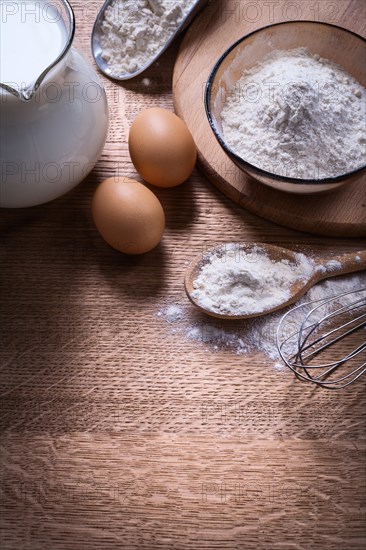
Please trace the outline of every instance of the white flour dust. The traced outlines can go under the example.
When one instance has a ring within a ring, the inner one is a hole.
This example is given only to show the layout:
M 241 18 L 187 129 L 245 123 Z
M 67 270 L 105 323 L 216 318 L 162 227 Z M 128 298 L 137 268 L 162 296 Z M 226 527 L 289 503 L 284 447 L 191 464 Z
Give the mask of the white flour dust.
M 179 0 L 175 1 L 167 0 L 116 0 L 106 9 L 102 29 L 103 34 L 101 40 L 103 50 L 102 57 L 108 64 L 113 73 L 121 75 L 134 72 L 144 67 L 146 63 L 158 53 L 177 28 L 183 18 L 194 4 L 194 0 Z
M 228 97 L 221 113 L 223 132 L 227 143 L 231 149 L 253 165 L 279 175 L 304 179 L 318 179 L 336 176 L 357 169 L 366 164 L 366 89 L 342 68 L 316 55 L 311 55 L 305 47 L 287 51 L 276 51 L 265 60 L 245 72 Z
M 277 312 L 263 317 L 238 321 L 226 321 L 213 318 L 203 314 L 189 302 L 187 298 L 182 296 L 182 300 L 178 303 L 166 303 L 159 308 L 157 316 L 167 324 L 169 332 L 188 341 L 194 341 L 198 344 L 202 345 L 207 352 L 216 352 L 224 350 L 235 354 L 242 355 L 254 352 L 263 352 L 273 363 L 275 369 L 280 371 L 286 369 L 280 360 L 276 345 L 276 334 L 279 321 L 289 308 Z M 366 286 L 366 272 L 329 279 L 314 286 L 296 305 L 309 301 L 322 299 Z M 293 326 L 299 326 L 305 314 L 301 309 L 293 312 L 289 326 L 284 326 L 284 331 L 293 331 Z M 322 309 L 322 315 L 331 311 L 332 303 Z M 353 299 L 351 295 L 340 300 L 343 305 Z M 283 333 L 282 337 L 288 333 Z

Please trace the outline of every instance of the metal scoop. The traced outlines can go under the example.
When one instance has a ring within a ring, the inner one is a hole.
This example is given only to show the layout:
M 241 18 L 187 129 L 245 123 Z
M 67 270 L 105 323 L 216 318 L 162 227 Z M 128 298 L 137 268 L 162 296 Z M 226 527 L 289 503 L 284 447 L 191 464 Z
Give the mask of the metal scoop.
M 94 58 L 100 70 L 107 76 L 113 79 L 122 81 L 131 79 L 145 71 L 149 67 L 158 59 L 174 40 L 190 23 L 193 19 L 209 0 L 199 0 L 194 3 L 192 7 L 179 24 L 174 32 L 157 52 L 151 57 L 136 71 L 131 73 L 115 74 L 110 68 L 107 61 L 103 59 L 102 55 L 103 51 L 102 44 L 102 40 L 103 33 L 102 28 L 102 24 L 104 20 L 105 10 L 112 4 L 114 0 L 106 0 L 97 16 L 92 32 L 91 47 Z M 156 8 L 156 0 L 148 0 L 151 10 L 154 12 Z

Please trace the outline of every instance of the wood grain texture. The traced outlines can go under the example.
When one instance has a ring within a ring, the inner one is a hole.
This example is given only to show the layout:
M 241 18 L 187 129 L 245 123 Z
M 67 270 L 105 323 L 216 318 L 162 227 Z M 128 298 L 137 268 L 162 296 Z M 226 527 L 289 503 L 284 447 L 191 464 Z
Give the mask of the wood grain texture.
M 188 304 L 182 283 L 187 262 L 205 248 L 228 241 L 266 242 L 308 252 L 319 258 L 366 248 L 366 239 L 334 239 L 291 230 L 258 218 L 223 195 L 197 170 L 182 187 L 156 191 L 166 211 L 167 227 L 162 244 L 150 254 L 135 259 L 110 250 L 95 230 L 90 213 L 91 198 L 98 182 L 118 172 L 129 177 L 137 177 L 128 155 L 127 131 L 136 113 L 153 104 L 172 109 L 171 81 L 178 45 L 174 45 L 148 73 L 122 86 L 103 78 L 110 104 L 111 124 L 106 148 L 94 172 L 71 193 L 47 205 L 22 211 L 3 211 L 1 217 L 1 335 L 0 358 L 1 408 L 0 547 L 5 550 L 219 549 L 262 550 L 362 550 L 365 544 L 365 381 L 344 392 L 331 393 L 297 382 L 288 371 L 278 372 L 263 354 L 237 355 L 229 350 L 211 351 L 204 339 L 205 317 L 197 315 L 197 323 L 202 329 L 202 341 L 189 341 L 156 315 L 163 304 Z M 77 42 L 90 60 L 89 36 L 100 2 L 72 1 L 77 19 Z M 342 3 L 349 17 L 362 18 L 364 3 Z
M 212 183 L 238 204 L 267 219 L 286 226 L 325 235 L 354 237 L 366 235 L 366 174 L 339 189 L 323 195 L 298 196 L 273 189 L 259 183 L 240 170 L 222 149 L 216 140 L 207 119 L 203 99 L 206 82 L 216 62 L 227 49 L 235 41 L 259 28 L 275 23 L 297 19 L 332 23 L 366 36 L 366 19 L 361 16 L 363 3 L 358 0 L 340 0 L 336 2 L 290 2 L 283 0 L 273 3 L 224 0 L 219 2 L 212 2 L 189 29 L 179 51 L 173 77 L 174 106 L 177 112 L 186 122 L 196 141 L 199 153 L 199 166 Z M 357 59 L 362 67 L 366 63 L 366 59 Z M 327 58 L 327 53 L 323 50 L 322 55 Z

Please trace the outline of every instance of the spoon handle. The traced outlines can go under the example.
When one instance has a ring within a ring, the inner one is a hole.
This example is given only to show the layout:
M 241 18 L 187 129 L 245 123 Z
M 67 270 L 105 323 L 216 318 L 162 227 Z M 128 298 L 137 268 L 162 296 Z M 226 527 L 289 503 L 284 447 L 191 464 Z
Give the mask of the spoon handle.
M 320 280 L 331 277 L 355 272 L 363 270 L 366 270 L 366 250 L 356 251 L 356 252 L 340 254 L 332 257 L 332 258 L 325 262 L 317 263 L 318 267 L 318 280 Z

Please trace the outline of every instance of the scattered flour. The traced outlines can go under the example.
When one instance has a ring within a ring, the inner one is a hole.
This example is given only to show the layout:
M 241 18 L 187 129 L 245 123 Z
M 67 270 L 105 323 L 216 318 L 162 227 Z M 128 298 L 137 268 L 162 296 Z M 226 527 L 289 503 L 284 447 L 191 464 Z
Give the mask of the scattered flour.
M 167 306 L 164 311 L 164 315 L 166 320 L 170 323 L 173 323 L 181 319 L 183 314 L 181 307 L 177 305 L 173 304 L 168 306 Z
M 162 48 L 175 31 L 185 15 L 189 12 L 195 2 L 191 0 L 186 1 L 180 0 L 173 1 L 169 0 L 116 0 L 106 9 L 102 29 L 103 34 L 101 40 L 103 51 L 102 56 L 114 74 L 120 75 L 135 72 L 145 66 Z
M 325 265 L 326 270 L 337 270 L 341 268 L 342 266 L 342 265 L 339 261 L 335 260 L 329 260 Z
M 199 305 L 216 313 L 238 315 L 252 314 L 263 311 L 268 311 L 285 302 L 291 297 L 291 286 L 296 281 L 307 280 L 313 273 L 315 269 L 315 263 L 302 254 L 296 253 L 294 262 L 284 259 L 277 262 L 270 259 L 262 248 L 258 247 L 247 249 L 232 242 L 226 246 L 224 251 L 220 250 L 208 256 L 207 262 L 202 266 L 198 276 L 193 282 L 194 290 L 191 295 Z
M 246 71 L 227 99 L 221 114 L 224 137 L 233 151 L 253 165 L 279 175 L 304 179 L 318 179 L 335 176 L 357 169 L 366 164 L 366 89 L 339 66 L 316 55 L 311 55 L 305 47 L 292 50 L 273 52 L 266 60 Z
M 283 363 L 275 363 L 274 366 L 275 370 L 279 371 L 280 372 L 286 370 L 285 364 Z
M 276 345 L 276 336 L 278 324 L 282 317 L 291 307 L 263 317 L 237 321 L 226 321 L 212 318 L 202 313 L 189 302 L 184 295 L 180 303 L 162 305 L 156 315 L 169 324 L 171 333 L 202 345 L 206 351 L 216 352 L 224 350 L 238 355 L 242 355 L 254 352 L 262 352 L 274 363 L 275 370 L 282 370 L 282 363 L 279 357 Z M 338 277 L 323 281 L 312 288 L 298 303 L 323 299 L 327 297 L 361 288 L 365 288 L 366 295 L 366 272 L 361 272 L 357 274 Z M 295 310 L 281 337 L 288 335 L 304 319 L 304 310 Z M 343 297 L 340 301 L 343 305 L 350 303 L 353 299 L 351 295 Z M 324 314 L 331 311 L 332 304 L 330 304 L 321 312 Z

